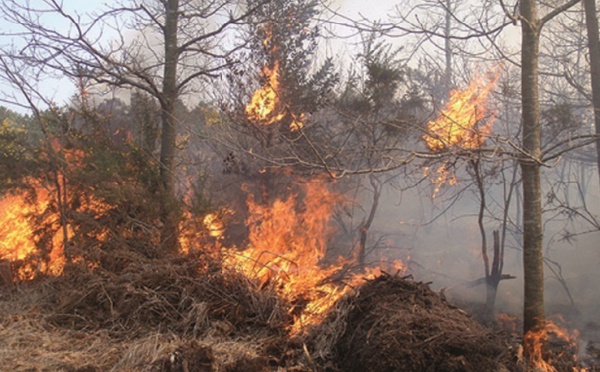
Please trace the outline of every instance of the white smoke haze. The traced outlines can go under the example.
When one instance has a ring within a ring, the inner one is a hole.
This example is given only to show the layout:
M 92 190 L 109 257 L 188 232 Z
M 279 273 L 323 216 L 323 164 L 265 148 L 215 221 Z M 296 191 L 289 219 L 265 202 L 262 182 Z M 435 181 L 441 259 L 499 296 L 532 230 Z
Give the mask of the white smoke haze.
M 447 298 L 460 304 L 469 303 L 485 303 L 485 284 L 473 285 L 475 281 L 485 277 L 481 248 L 481 236 L 477 222 L 479 199 L 474 187 L 468 191 L 440 217 L 431 220 L 447 206 L 442 199 L 462 187 L 460 185 L 446 187 L 444 195 L 431 199 L 431 187 L 401 191 L 389 189 L 383 194 L 377 219 L 372 228 L 376 233 L 393 236 L 393 247 L 388 253 L 404 259 L 411 257 L 406 263 L 415 279 L 431 283 L 433 289 L 443 291 Z M 545 298 L 547 315 L 561 315 L 569 327 L 580 330 L 582 339 L 599 339 L 597 307 L 600 303 L 597 284 L 600 280 L 598 265 L 600 260 L 600 231 L 582 218 L 566 212 L 549 203 L 552 195 L 591 217 L 600 215 L 600 191 L 597 172 L 594 162 L 585 164 L 566 158 L 554 167 L 543 171 L 545 204 L 544 252 L 547 263 L 545 267 Z M 499 284 L 496 303 L 497 313 L 507 313 L 520 318 L 522 313 L 523 289 L 522 243 L 519 234 L 509 234 L 506 245 L 503 274 L 514 275 L 516 279 L 502 280 Z M 485 221 L 488 253 L 492 258 L 492 230 L 501 228 L 500 221 Z M 502 187 L 496 187 L 485 195 L 487 200 L 502 199 Z M 514 201 L 511 206 L 511 219 L 514 223 L 521 221 Z M 365 195 L 364 200 L 367 206 L 370 195 Z

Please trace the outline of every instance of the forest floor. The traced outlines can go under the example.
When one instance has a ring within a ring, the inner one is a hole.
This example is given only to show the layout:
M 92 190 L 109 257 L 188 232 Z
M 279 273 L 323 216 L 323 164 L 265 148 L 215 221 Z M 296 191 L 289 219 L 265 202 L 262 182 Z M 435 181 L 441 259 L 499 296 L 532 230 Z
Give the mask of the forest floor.
M 290 335 L 290 327 L 297 313 L 306 310 L 301 303 L 289 304 L 278 297 L 273 287 L 260 285 L 237 273 L 225 270 L 209 258 L 196 255 L 167 259 L 149 260 L 130 253 L 114 253 L 109 263 L 92 269 L 82 265 L 70 267 L 59 277 L 38 279 L 33 282 L 2 288 L 0 298 L 0 370 L 11 371 L 160 371 L 178 372 L 211 371 L 217 372 L 292 371 L 524 371 L 522 351 L 518 337 L 497 328 L 488 328 L 429 289 L 428 285 L 408 278 L 385 274 L 360 286 L 335 304 L 324 321 L 306 328 L 301 334 Z M 557 371 L 577 371 L 576 350 L 569 350 L 563 344 L 558 346 L 562 353 L 551 354 Z

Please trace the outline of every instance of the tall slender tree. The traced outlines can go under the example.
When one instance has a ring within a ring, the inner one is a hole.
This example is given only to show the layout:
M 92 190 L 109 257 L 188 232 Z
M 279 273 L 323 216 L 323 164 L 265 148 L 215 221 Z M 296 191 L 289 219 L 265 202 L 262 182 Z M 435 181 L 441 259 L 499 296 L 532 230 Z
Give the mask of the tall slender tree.
M 579 0 L 571 0 L 552 10 L 543 17 L 539 18 L 537 0 L 522 0 L 520 4 L 520 17 L 522 33 L 521 58 L 522 130 L 522 147 L 526 155 L 520 159 L 523 182 L 523 254 L 524 276 L 524 333 L 535 331 L 544 325 L 545 320 L 544 303 L 543 244 L 543 237 L 540 170 L 542 163 L 539 89 L 539 51 L 541 30 L 545 23 L 576 4 Z M 530 356 L 532 352 L 530 345 L 525 344 L 525 354 Z
M 585 15 L 588 40 L 588 44 L 591 76 L 592 98 L 592 103 L 594 115 L 595 131 L 596 135 L 600 135 L 600 37 L 596 5 L 596 0 L 583 0 Z M 600 177 L 600 141 L 597 141 L 596 144 L 598 171 Z

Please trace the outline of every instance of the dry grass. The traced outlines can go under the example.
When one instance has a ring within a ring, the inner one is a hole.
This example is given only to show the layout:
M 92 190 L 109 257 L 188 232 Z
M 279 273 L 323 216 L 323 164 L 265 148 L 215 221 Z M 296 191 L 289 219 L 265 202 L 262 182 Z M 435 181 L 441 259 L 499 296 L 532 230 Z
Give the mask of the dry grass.
M 185 371 L 177 366 L 177 359 L 188 361 L 187 371 L 207 371 L 222 372 L 267 370 L 268 360 L 261 350 L 264 343 L 259 335 L 242 337 L 220 336 L 209 334 L 200 339 L 169 333 L 151 332 L 150 328 L 147 334 L 134 337 L 114 337 L 114 332 L 105 329 L 92 331 L 70 329 L 53 325 L 33 302 L 41 297 L 39 291 L 28 290 L 3 296 L 0 300 L 0 316 L 2 320 L 0 327 L 0 369 L 7 371 L 81 371 Z M 212 334 L 220 333 L 218 322 Z M 200 361 L 198 357 L 199 350 L 203 353 Z M 193 360 L 193 366 L 188 360 Z
M 15 371 L 156 371 L 182 372 L 205 371 L 224 372 L 277 370 L 280 358 L 271 356 L 265 351 L 270 344 L 288 345 L 286 329 L 291 320 L 286 304 L 269 288 L 260 288 L 244 276 L 209 265 L 195 257 L 152 260 L 132 256 L 127 262 L 120 262 L 118 270 L 107 270 L 101 267 L 94 270 L 84 267 L 71 267 L 62 277 L 39 283 L 0 289 L 0 370 Z
M 152 260 L 136 257 L 119 256 L 118 270 L 71 268 L 60 278 L 27 286 L 0 289 L 0 371 L 135 371 L 178 372 L 347 371 L 422 370 L 473 371 L 482 366 L 488 370 L 520 370 L 511 363 L 510 345 L 461 311 L 449 305 L 425 285 L 396 277 L 383 276 L 357 288 L 355 292 L 341 299 L 330 312 L 326 321 L 293 340 L 287 332 L 291 321 L 290 309 L 294 307 L 279 298 L 273 288 L 259 286 L 248 278 L 193 257 Z
M 26 301 L 19 301 L 16 296 L 11 299 L 5 297 L 0 304 L 2 311 L 0 316 L 3 320 L 0 329 L 0 365 L 4 371 L 81 371 L 109 370 L 118 360 L 122 351 L 116 343 L 112 342 L 105 331 L 85 332 L 58 328 L 47 323 L 36 307 L 28 307 L 25 302 L 29 302 L 28 293 L 19 293 Z

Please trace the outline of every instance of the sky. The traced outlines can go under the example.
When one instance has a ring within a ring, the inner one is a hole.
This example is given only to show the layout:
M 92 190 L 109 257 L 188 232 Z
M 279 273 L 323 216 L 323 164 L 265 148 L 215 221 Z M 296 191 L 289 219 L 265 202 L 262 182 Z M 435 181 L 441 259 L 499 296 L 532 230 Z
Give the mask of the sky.
M 66 78 L 57 76 L 49 71 L 44 71 L 48 73 L 37 81 L 37 87 L 46 99 L 60 105 L 67 103 L 74 93 L 75 89 L 73 82 Z M 100 2 L 92 1 L 63 0 L 62 3 L 67 11 L 74 16 L 80 16 L 85 19 L 86 14 L 100 11 L 109 5 L 118 3 L 115 1 L 104 1 Z M 24 45 L 23 40 L 17 35 L 21 32 L 21 28 L 13 23 L 4 21 L 3 25 L 0 29 L 0 47 L 19 48 Z M 42 22 L 50 27 L 63 31 L 68 29 L 69 25 L 63 18 L 55 14 L 47 13 L 43 15 Z M 15 98 L 20 102 L 24 102 L 18 91 L 3 83 L 0 93 L 0 99 L 5 99 L 9 102 Z M 3 100 L 0 104 L 8 107 L 18 112 L 26 113 L 28 110 Z M 30 0 L 31 8 L 46 8 L 44 0 Z
M 381 0 L 374 3 L 362 0 L 330 0 L 329 9 L 350 18 L 355 19 L 362 17 L 372 20 L 386 21 L 399 10 L 406 10 L 407 0 Z M 333 57 L 342 71 L 347 71 L 350 66 L 356 59 L 358 38 L 350 39 L 342 37 L 356 32 L 344 26 L 326 26 L 329 30 L 334 29 L 334 34 L 323 42 L 324 47 L 320 49 L 321 57 Z M 44 96 L 60 105 L 66 103 L 75 91 L 73 83 L 65 78 L 44 76 L 39 82 L 40 89 Z M 62 0 L 62 4 L 68 11 L 77 16 L 82 16 L 84 20 L 86 14 L 100 11 L 118 5 L 122 0 L 96 1 Z M 46 24 L 59 29 L 66 29 L 69 25 L 60 17 L 47 14 L 43 19 Z M 407 43 L 406 39 L 392 38 L 389 42 L 406 50 L 412 48 Z M 0 45 L 19 44 L 18 40 L 14 37 L 0 36 Z M 2 33 L 8 33 L 19 29 L 5 22 Z M 36 6 L 42 6 L 46 0 L 32 0 L 31 5 Z M 104 35 L 109 39 L 110 30 Z M 411 63 L 417 63 L 418 59 L 414 58 Z M 324 17 L 328 17 L 326 11 Z M 516 37 L 509 37 L 510 40 Z M 435 57 L 439 61 L 440 57 Z
M 351 17 L 356 17 L 360 15 L 373 19 L 385 19 L 399 0 L 381 0 L 374 4 L 361 0 L 333 0 L 330 8 Z M 39 88 L 45 97 L 60 105 L 66 103 L 75 92 L 73 82 L 66 78 L 47 76 L 39 80 Z M 120 4 L 120 0 L 97 1 L 63 0 L 62 3 L 69 13 L 84 18 L 88 14 L 101 11 L 105 9 Z M 22 42 L 11 34 L 19 31 L 19 26 L 5 22 L 0 32 L 0 45 L 5 46 L 9 45 L 20 46 Z M 328 54 L 334 54 L 338 57 L 343 58 L 352 57 L 347 54 L 348 45 L 346 41 L 330 43 Z M 60 16 L 47 14 L 42 18 L 45 24 L 64 30 L 69 26 Z M 42 7 L 45 2 L 44 0 L 32 0 L 30 4 L 34 7 Z M 24 111 L 21 107 L 8 105 L 6 101 L 0 103 L 20 112 Z M 4 84 L 2 93 L 10 95 L 15 94 Z M 342 29 L 342 33 L 347 32 Z

